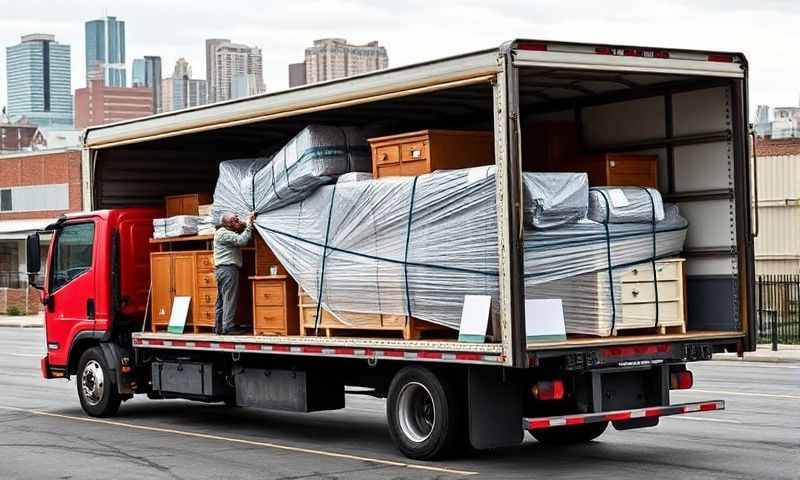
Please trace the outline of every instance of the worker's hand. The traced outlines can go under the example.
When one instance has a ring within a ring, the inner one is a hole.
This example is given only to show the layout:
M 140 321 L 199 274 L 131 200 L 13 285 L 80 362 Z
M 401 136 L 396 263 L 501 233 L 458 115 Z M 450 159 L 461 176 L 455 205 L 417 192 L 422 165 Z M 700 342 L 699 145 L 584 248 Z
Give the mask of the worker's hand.
M 257 215 L 256 212 L 251 212 L 248 218 L 248 222 L 251 224 L 253 224 L 255 220 Z

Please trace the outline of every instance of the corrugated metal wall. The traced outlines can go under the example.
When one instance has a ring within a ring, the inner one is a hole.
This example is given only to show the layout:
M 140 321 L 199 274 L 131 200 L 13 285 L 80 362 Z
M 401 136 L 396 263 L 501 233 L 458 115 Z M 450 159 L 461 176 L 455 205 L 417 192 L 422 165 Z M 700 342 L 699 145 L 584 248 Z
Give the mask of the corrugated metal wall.
M 756 261 L 756 274 L 781 274 L 800 273 L 800 155 L 762 157 L 758 160 L 759 234 L 755 241 Z

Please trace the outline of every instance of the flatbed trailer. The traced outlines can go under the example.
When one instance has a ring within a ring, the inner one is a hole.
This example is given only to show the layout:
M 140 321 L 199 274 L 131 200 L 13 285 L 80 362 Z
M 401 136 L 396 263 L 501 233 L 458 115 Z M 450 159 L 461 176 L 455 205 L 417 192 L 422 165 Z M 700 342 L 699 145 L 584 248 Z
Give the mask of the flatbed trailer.
M 655 426 L 660 416 L 723 409 L 721 400 L 670 406 L 669 391 L 692 387 L 687 363 L 710 359 L 713 352 L 754 350 L 753 237 L 751 164 L 747 133 L 747 62 L 742 54 L 516 39 L 497 48 L 318 84 L 87 129 L 83 136 L 82 175 L 85 213 L 66 216 L 48 228 L 54 233 L 43 287 L 48 353 L 41 363 L 45 378 L 76 377 L 81 405 L 90 416 L 113 416 L 122 401 L 140 393 L 155 398 L 179 398 L 300 411 L 343 408 L 346 386 L 367 387 L 370 394 L 387 398 L 387 419 L 397 447 L 410 458 L 428 459 L 454 451 L 467 440 L 476 449 L 518 444 L 527 429 L 540 441 L 560 444 L 587 441 L 599 436 L 610 422 L 619 429 Z M 423 121 L 426 127 L 487 128 L 494 131 L 498 247 L 499 327 L 494 343 L 349 337 L 287 336 L 230 336 L 146 331 L 150 221 L 163 213 L 159 205 L 165 195 L 212 190 L 220 161 L 255 155 L 286 141 L 307 124 L 364 125 L 387 118 L 411 132 Z M 525 132 L 547 118 L 573 120 L 580 134 L 580 149 L 587 152 L 656 152 L 659 158 L 659 188 L 667 201 L 678 203 L 690 226 L 686 244 L 688 323 L 686 333 L 654 333 L 600 337 L 570 337 L 562 341 L 529 342 L 526 337 L 521 224 L 521 174 Z M 62 265 L 75 241 L 84 247 L 83 264 L 61 272 Z M 29 249 L 28 266 L 38 272 L 38 249 Z

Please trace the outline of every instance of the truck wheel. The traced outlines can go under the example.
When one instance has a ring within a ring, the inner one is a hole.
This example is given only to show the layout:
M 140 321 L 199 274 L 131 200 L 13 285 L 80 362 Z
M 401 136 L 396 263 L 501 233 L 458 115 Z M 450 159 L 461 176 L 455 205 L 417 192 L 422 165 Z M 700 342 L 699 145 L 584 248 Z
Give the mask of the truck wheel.
M 443 381 L 428 369 L 419 367 L 405 367 L 395 375 L 389 388 L 387 406 L 387 417 L 392 439 L 402 453 L 409 458 L 421 460 L 432 459 L 450 452 L 457 443 L 461 430 L 461 409 L 459 397 L 448 382 Z
M 538 441 L 545 444 L 560 445 L 565 445 L 587 443 L 599 437 L 607 428 L 609 422 L 598 422 L 581 425 L 554 427 L 545 429 L 529 430 L 532 436 Z
M 113 373 L 110 369 L 102 352 L 99 347 L 94 347 L 85 351 L 80 359 L 77 374 L 77 389 L 82 409 L 89 415 L 95 417 L 110 417 L 115 415 L 119 408 L 121 400 Z

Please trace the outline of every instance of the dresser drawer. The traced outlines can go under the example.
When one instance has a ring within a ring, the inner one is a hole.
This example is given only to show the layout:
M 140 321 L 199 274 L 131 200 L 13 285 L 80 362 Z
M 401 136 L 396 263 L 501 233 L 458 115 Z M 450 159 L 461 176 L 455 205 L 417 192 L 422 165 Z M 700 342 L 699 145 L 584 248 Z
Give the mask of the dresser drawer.
M 217 285 L 215 274 L 212 270 L 212 272 L 199 272 L 197 277 L 198 279 L 198 287 L 216 287 Z
M 655 323 L 656 313 L 656 305 L 655 302 L 644 303 L 622 304 L 620 314 L 623 324 L 628 317 L 633 320 L 638 319 L 646 319 L 651 321 L 651 323 Z M 680 301 L 671 301 L 667 302 L 658 302 L 658 315 L 659 323 L 679 323 L 683 321 L 683 312 Z
M 215 309 L 212 307 L 207 307 L 203 306 L 198 308 L 198 314 L 193 323 L 200 326 L 215 326 Z
M 256 332 L 266 329 L 273 329 L 285 332 L 286 327 L 285 322 L 284 307 L 256 307 L 254 310 L 254 328 Z
M 254 304 L 260 306 L 281 306 L 285 305 L 284 288 L 282 283 L 260 283 L 256 282 L 254 286 Z
M 622 304 L 632 303 L 651 302 L 656 301 L 656 285 L 652 282 L 630 282 L 622 284 Z M 658 301 L 665 301 L 680 300 L 682 296 L 682 287 L 679 281 L 674 280 L 672 281 L 657 281 L 658 295 Z
M 622 275 L 622 282 L 644 282 L 653 280 L 653 269 L 651 261 L 626 268 Z M 682 276 L 682 263 L 677 261 L 671 261 L 669 262 L 656 262 L 657 280 L 679 280 Z
M 429 158 L 428 146 L 428 142 L 424 140 L 420 140 L 403 143 L 400 147 L 400 158 L 402 162 L 424 160 Z
M 379 165 L 384 164 L 396 163 L 400 161 L 400 148 L 396 145 L 391 146 L 379 147 L 375 149 L 374 163 Z
M 197 256 L 197 270 L 201 272 L 209 272 L 214 270 L 213 253 L 198 253 Z
M 215 287 L 210 288 L 206 287 L 198 289 L 198 295 L 197 302 L 199 306 L 214 307 L 216 303 L 217 297 L 217 288 Z

